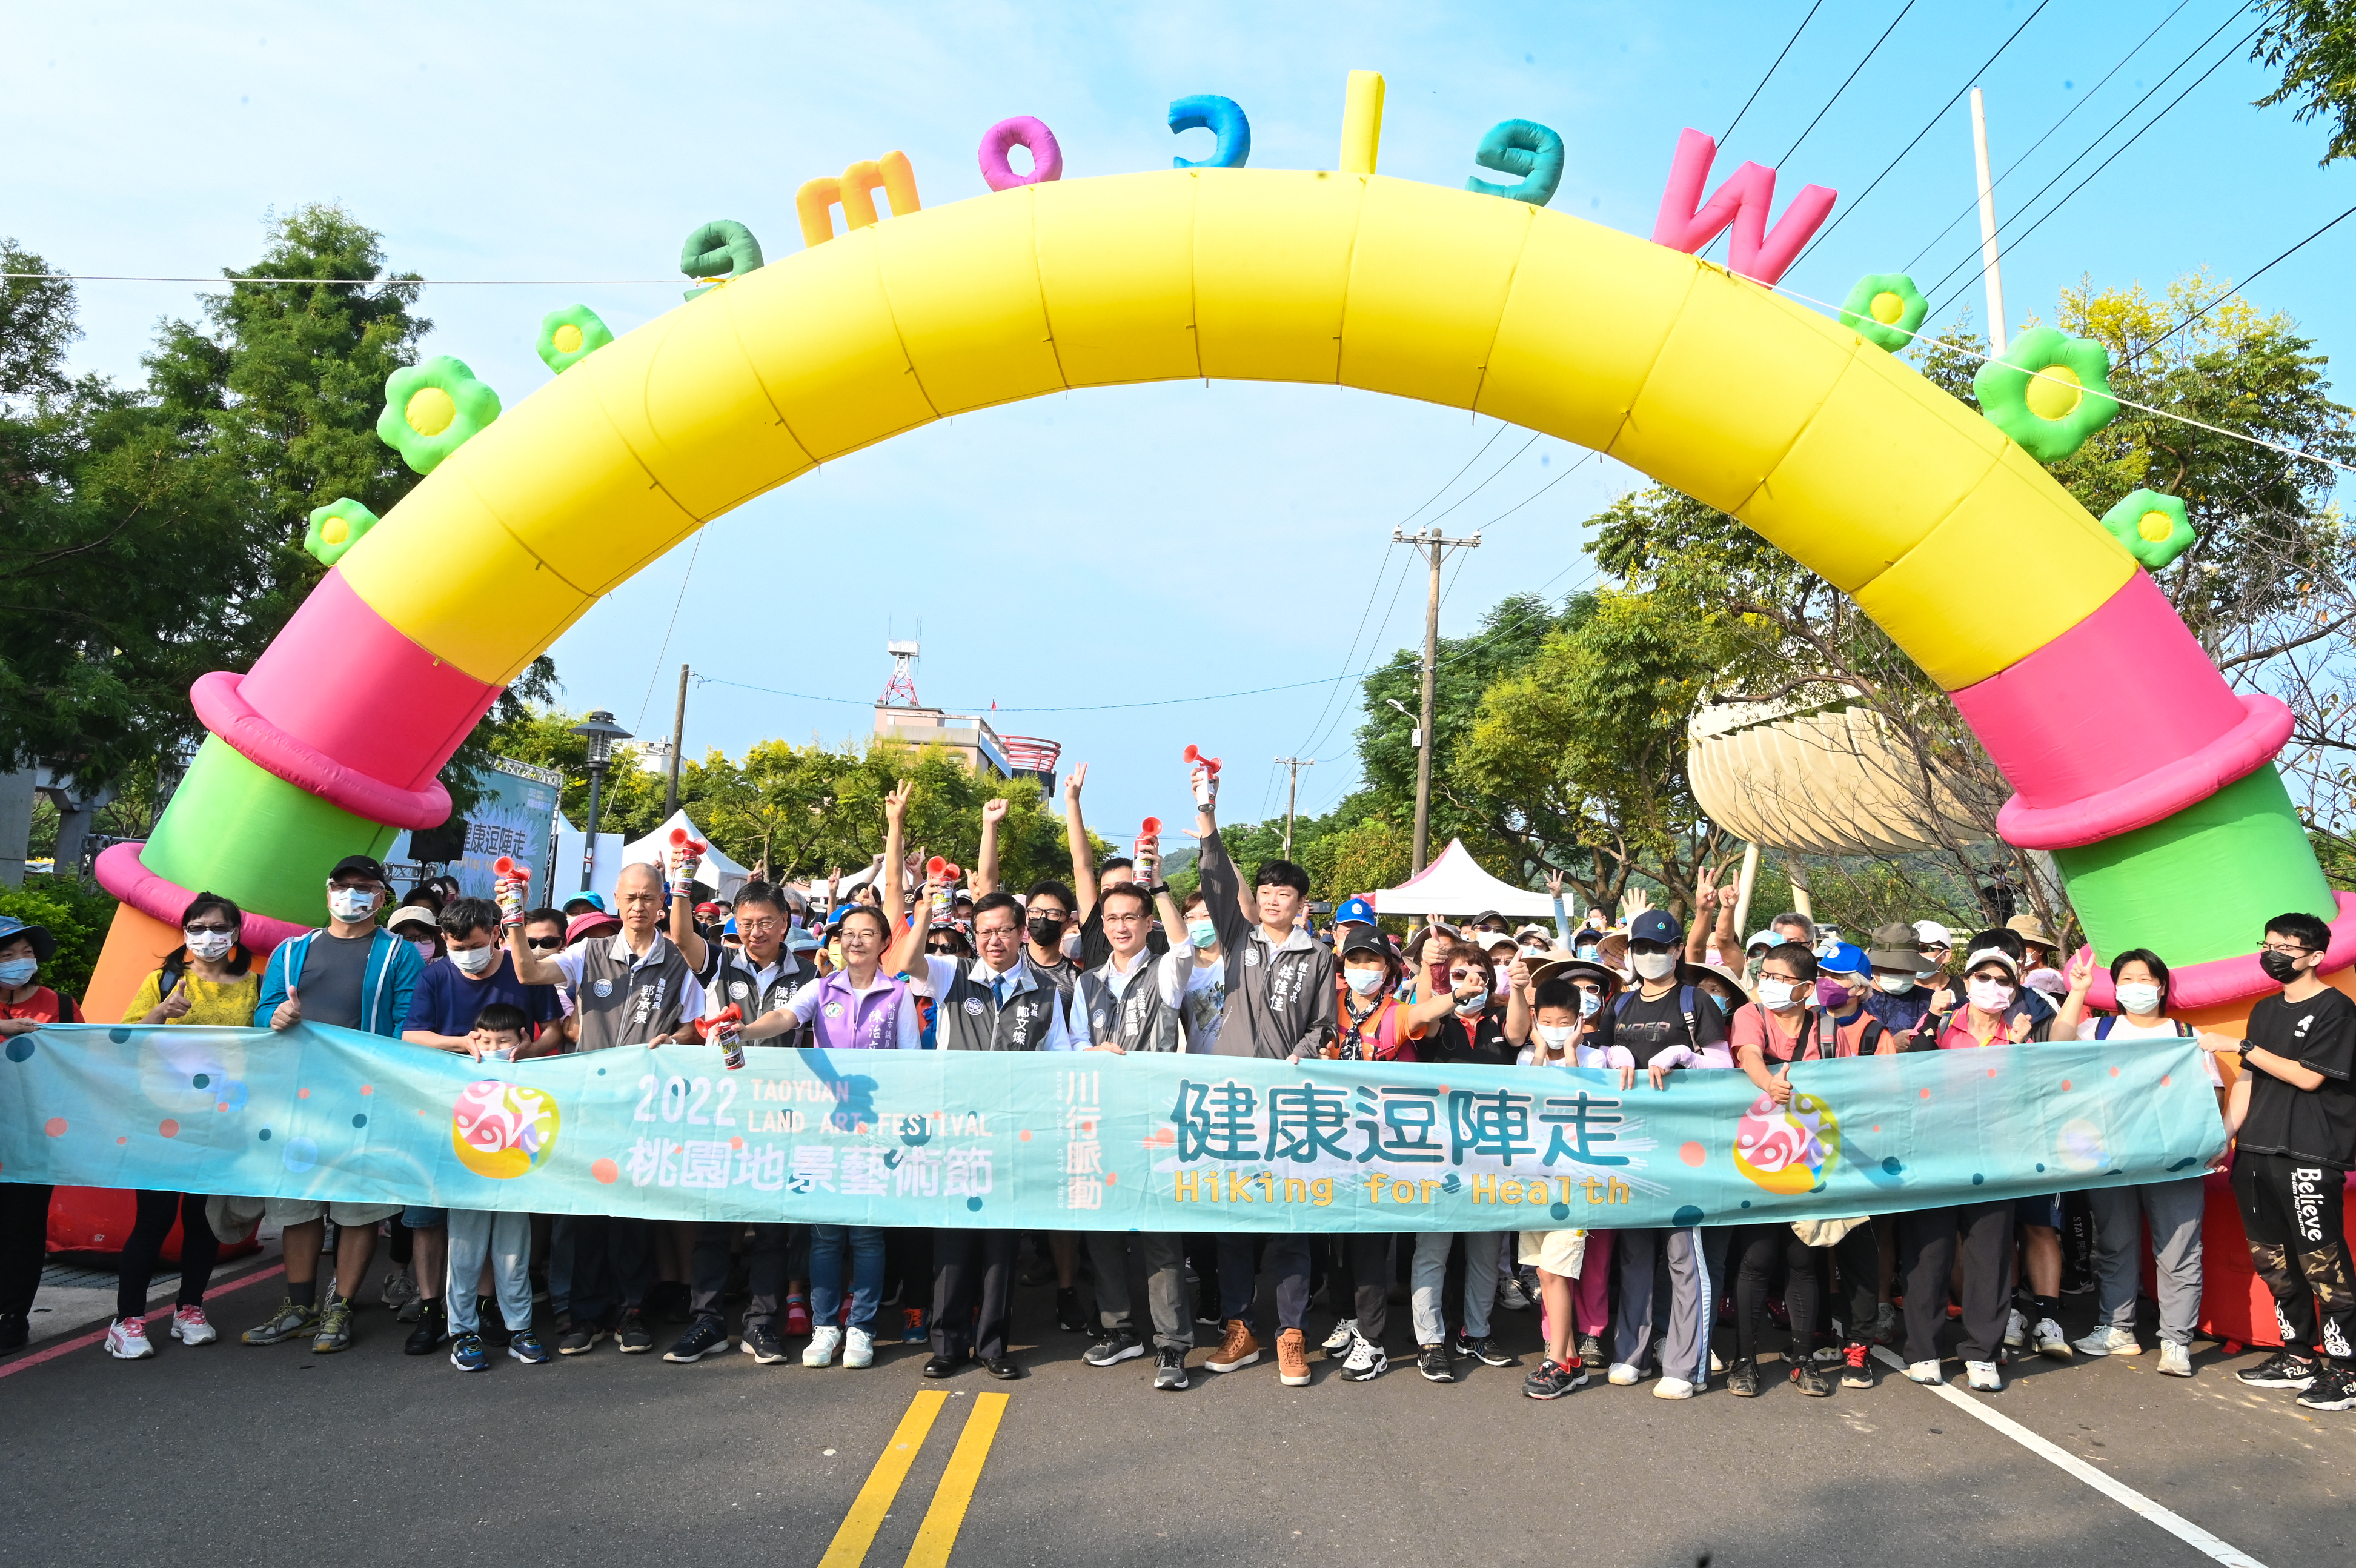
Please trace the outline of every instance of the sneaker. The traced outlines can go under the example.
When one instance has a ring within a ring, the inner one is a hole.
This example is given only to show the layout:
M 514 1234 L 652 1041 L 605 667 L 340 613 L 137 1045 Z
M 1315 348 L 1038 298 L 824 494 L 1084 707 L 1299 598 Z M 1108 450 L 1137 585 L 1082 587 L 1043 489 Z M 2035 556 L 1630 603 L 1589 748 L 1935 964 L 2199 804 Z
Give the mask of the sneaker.
M 924 1344 L 928 1342 L 928 1332 L 926 1318 L 926 1308 L 908 1307 L 902 1310 L 903 1322 L 902 1339 L 903 1344 Z
M 2142 1348 L 2131 1329 L 2101 1325 L 2075 1342 L 2075 1350 L 2092 1357 L 2103 1357 L 2115 1354 L 2127 1356 L 2138 1355 Z
M 511 1333 L 505 1328 L 501 1309 L 495 1296 L 477 1296 L 476 1300 L 477 1311 L 476 1320 L 487 1345 L 504 1345 Z
M 1055 1316 L 1059 1329 L 1067 1333 L 1087 1333 L 1090 1326 L 1087 1315 L 1082 1312 L 1076 1288 L 1057 1288 L 1055 1300 Z
M 1355 1318 L 1344 1318 L 1337 1321 L 1320 1348 L 1329 1357 L 1346 1355 L 1358 1337 Z
M 1603 1364 L 1607 1359 L 1600 1336 L 1590 1334 L 1579 1337 L 1576 1347 L 1576 1353 L 1583 1368 Z
M 1342 1375 L 1347 1380 L 1363 1382 L 1376 1380 L 1387 1370 L 1387 1355 L 1384 1348 L 1355 1335 L 1343 1365 Z
M 859 1369 L 873 1367 L 874 1360 L 874 1340 L 872 1332 L 865 1327 L 852 1326 L 846 1330 L 842 1363 L 846 1369 Z
M 426 1300 L 421 1305 L 416 1326 L 404 1342 L 403 1352 L 413 1357 L 431 1354 L 449 1337 L 445 1309 L 440 1300 Z
M 785 1334 L 789 1337 L 811 1334 L 812 1323 L 807 1301 L 804 1297 L 797 1294 L 787 1296 Z
M 1934 1359 L 1914 1362 L 1906 1366 L 1904 1375 L 1914 1383 L 1931 1386 L 1941 1385 L 1944 1380 L 1940 1369 L 1940 1362 Z
M 666 1362 L 683 1364 L 692 1363 L 716 1352 L 723 1352 L 728 1348 L 729 1337 L 722 1320 L 707 1316 L 698 1317 L 686 1332 L 662 1357 Z
M 295 1305 L 289 1297 L 284 1299 L 273 1316 L 262 1324 L 241 1334 L 241 1342 L 250 1346 L 273 1345 L 315 1330 L 320 1320 L 320 1313 L 316 1305 Z
M 1795 1364 L 1791 1368 L 1790 1380 L 1801 1393 L 1813 1397 L 1827 1397 L 1833 1392 L 1835 1385 L 1812 1359 Z
M 1869 1346 L 1861 1344 L 1853 1344 L 1847 1347 L 1839 1380 L 1843 1387 L 1857 1389 L 1869 1389 L 1875 1386 L 1876 1376 Z
M 2012 1309 L 2008 1311 L 2007 1326 L 2003 1338 L 2005 1348 L 2012 1349 L 2020 1349 L 2026 1345 L 2028 1331 L 2028 1324 L 2023 1315 L 2017 1309 Z
M 1544 1359 L 1537 1369 L 1526 1378 L 1523 1390 L 1526 1396 L 1537 1400 L 1552 1400 L 1563 1397 L 1588 1381 L 1583 1367 L 1566 1367 L 1549 1359 Z
M 1607 1376 L 1608 1382 L 1614 1386 L 1632 1386 L 1642 1380 L 1644 1375 L 1644 1369 L 1634 1364 L 1622 1362 L 1611 1364 Z
M 1447 1335 L 1445 1342 L 1451 1360 L 1468 1360 L 1473 1359 L 1471 1336 L 1461 1326 Z
M 1897 1342 L 1902 1331 L 1902 1320 L 1898 1308 L 1891 1303 L 1882 1303 L 1878 1306 L 1874 1324 L 1869 1337 L 1873 1345 L 1890 1346 Z
M 569 1324 L 560 1328 L 557 1350 L 560 1355 L 572 1356 L 585 1354 L 592 1350 L 600 1338 L 605 1337 L 605 1331 L 592 1324 Z
M 747 1323 L 736 1338 L 736 1348 L 754 1359 L 752 1363 L 757 1367 L 773 1367 L 786 1359 L 786 1342 L 778 1337 L 776 1326 L 766 1323 Z
M 816 1369 L 830 1367 L 842 1343 L 843 1330 L 829 1325 L 818 1328 L 802 1353 L 801 1361 L 805 1368 Z
M 552 1359 L 551 1354 L 535 1331 L 529 1328 L 510 1333 L 506 1350 L 512 1359 L 529 1365 L 545 1364 Z
M 107 1330 L 103 1347 L 106 1354 L 117 1359 L 152 1359 L 155 1351 L 146 1337 L 145 1320 L 139 1317 L 117 1318 Z
M 1665 1376 L 1658 1380 L 1653 1391 L 1654 1397 L 1667 1400 L 1687 1400 L 1693 1398 L 1697 1391 L 1694 1383 L 1683 1379 Z
M 1515 1357 L 1505 1349 L 1491 1337 L 1482 1337 L 1463 1341 L 1462 1354 L 1491 1367 L 1505 1367 L 1515 1364 Z
M 398 1314 L 420 1298 L 419 1287 L 405 1266 L 390 1272 L 384 1282 L 380 1297 L 381 1305 Z
M 1219 1326 L 1222 1322 L 1215 1304 L 1208 1301 L 1202 1301 L 1197 1305 L 1194 1315 L 1194 1324 L 1215 1327 Z
M 1714 1348 L 1710 1353 L 1708 1360 L 1709 1372 L 1713 1375 L 1722 1375 L 1726 1370 L 1726 1365 Z
M 2001 1391 L 2003 1387 L 2002 1376 L 1997 1364 L 1992 1361 L 1966 1361 L 1965 1366 L 1968 1385 L 1973 1391 L 1990 1392 Z
M 648 1353 L 653 1349 L 654 1342 L 650 1328 L 642 1311 L 632 1307 L 624 1311 L 614 1333 L 618 1351 L 624 1354 L 637 1354 Z
M 1495 1305 L 1508 1311 L 1528 1311 L 1533 1304 L 1517 1278 L 1508 1274 L 1501 1278 L 1495 1299 Z
M 213 1343 L 219 1335 L 200 1305 L 179 1305 L 175 1308 L 169 1330 L 169 1337 L 191 1347 Z
M 452 1342 L 449 1359 L 453 1366 L 463 1372 L 480 1372 L 487 1369 L 487 1356 L 480 1333 L 469 1331 L 455 1336 Z
M 2195 1375 L 2188 1345 L 2165 1340 L 2162 1344 L 2157 1370 L 2162 1375 L 2188 1379 Z
M 1224 1373 L 1255 1363 L 1260 1357 L 1260 1347 L 1245 1319 L 1228 1319 L 1224 1340 L 1220 1347 L 1205 1363 L 1206 1369 L 1215 1373 Z
M 2070 1342 L 2058 1324 L 2050 1317 L 2040 1317 L 2034 1326 L 2032 1337 L 2036 1352 L 2050 1358 L 2064 1360 L 2072 1359 L 2073 1352 Z
M 1287 1387 L 1304 1387 L 1312 1381 L 1306 1352 L 1305 1336 L 1300 1328 L 1284 1328 L 1280 1330 L 1277 1340 L 1277 1354 L 1280 1383 Z
M 320 1315 L 312 1347 L 314 1355 L 340 1352 L 348 1348 L 352 1342 L 351 1322 L 354 1309 L 348 1299 L 337 1295 L 331 1298 Z
M 1756 1397 L 1760 1391 L 1760 1378 L 1755 1359 L 1745 1357 L 1737 1359 L 1727 1374 L 1727 1388 L 1730 1392 L 1740 1397 Z
M 1157 1350 L 1157 1365 L 1153 1384 L 1155 1390 L 1171 1391 L 1183 1391 L 1189 1387 L 1190 1378 L 1185 1363 L 1186 1348 L 1175 1346 L 1166 1346 Z
M 1083 1360 L 1091 1367 L 1108 1367 L 1143 1355 L 1144 1348 L 1139 1336 L 1129 1330 L 1108 1330 L 1084 1354 Z
M 2236 1373 L 2238 1380 L 2244 1384 L 2254 1387 L 2307 1390 L 2319 1375 L 2316 1362 L 2283 1349 L 2257 1367 L 2245 1369 Z
M 1424 1380 L 1439 1383 L 1451 1383 L 1456 1380 L 1446 1348 L 1443 1345 L 1429 1345 L 1421 1348 L 1417 1362 L 1418 1369 Z
M 2324 1366 L 2307 1389 L 2298 1395 L 2297 1402 L 2305 1408 L 2327 1412 L 2342 1412 L 2356 1408 L 2356 1372 L 2343 1363 Z

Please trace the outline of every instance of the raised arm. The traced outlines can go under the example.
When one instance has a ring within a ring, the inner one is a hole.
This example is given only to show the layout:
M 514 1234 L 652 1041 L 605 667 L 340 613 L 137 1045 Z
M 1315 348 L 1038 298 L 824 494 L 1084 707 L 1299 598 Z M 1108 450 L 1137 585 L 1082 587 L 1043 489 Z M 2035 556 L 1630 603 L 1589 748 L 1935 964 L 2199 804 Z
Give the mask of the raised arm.
M 701 974 L 710 959 L 709 946 L 695 927 L 693 917 L 694 893 L 694 873 L 700 858 L 682 845 L 666 848 L 669 899 L 669 933 L 691 972 Z
M 1561 873 L 1549 871 L 1547 875 L 1547 886 L 1552 899 L 1552 916 L 1558 947 L 1566 951 L 1573 947 L 1573 934 L 1564 898 L 1564 877 Z
M 1242 910 L 1239 875 L 1218 831 L 1215 820 L 1216 779 L 1208 779 L 1208 800 L 1198 804 L 1194 835 L 1199 843 L 1198 865 L 1206 911 L 1217 930 L 1220 943 L 1231 965 L 1238 962 L 1251 928 Z
M 2083 1014 L 2094 972 L 2094 954 L 2090 943 L 2080 948 L 2068 962 L 2064 974 L 2071 989 L 2057 1010 L 2051 1032 L 2051 1038 L 2058 1040 L 2075 1040 Z
M 913 779 L 901 779 L 885 798 L 886 838 L 884 857 L 878 874 L 884 911 L 893 931 L 899 932 L 903 925 L 905 912 L 904 880 L 905 834 L 906 810 L 913 792 Z
M 998 889 L 1000 827 L 1009 811 L 1009 800 L 1001 797 L 985 801 L 981 813 L 981 830 L 977 866 L 972 876 L 971 890 L 977 899 Z
M 1715 873 L 1705 859 L 1697 867 L 1697 885 L 1693 915 L 1687 935 L 1684 957 L 1687 962 L 1697 964 L 1706 961 L 1712 929 L 1710 919 L 1716 902 Z
M 1071 912 L 1074 918 L 1084 921 L 1097 906 L 1097 859 L 1088 850 L 1088 824 L 1080 818 L 1080 789 L 1088 782 L 1088 765 L 1083 761 L 1064 782 L 1064 837 L 1072 845 L 1072 895 L 1080 900 L 1080 907 Z

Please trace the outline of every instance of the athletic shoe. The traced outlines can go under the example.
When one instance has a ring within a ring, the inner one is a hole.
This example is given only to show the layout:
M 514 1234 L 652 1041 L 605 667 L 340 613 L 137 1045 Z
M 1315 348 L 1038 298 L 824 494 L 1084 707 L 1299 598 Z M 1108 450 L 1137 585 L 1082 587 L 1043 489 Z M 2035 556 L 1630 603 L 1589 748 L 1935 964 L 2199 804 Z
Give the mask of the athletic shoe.
M 812 1330 L 812 1323 L 806 1297 L 798 1294 L 787 1297 L 785 1334 L 789 1337 L 810 1334 Z
M 1496 1306 L 1510 1311 L 1528 1311 L 1533 1304 L 1524 1290 L 1520 1282 L 1511 1274 L 1502 1275 L 1495 1299 Z
M 594 1325 L 584 1323 L 568 1325 L 560 1329 L 557 1349 L 560 1355 L 572 1356 L 587 1354 L 607 1332 Z
M 108 1356 L 120 1359 L 151 1359 L 155 1352 L 146 1336 L 144 1319 L 139 1317 L 117 1318 L 107 1330 L 103 1348 Z
M 2072 1359 L 2073 1352 L 2071 1344 L 2059 1325 L 2050 1317 L 2040 1317 L 2035 1324 L 2032 1336 L 2037 1352 L 2050 1358 L 2064 1360 Z
M 818 1328 L 801 1355 L 801 1364 L 808 1369 L 824 1369 L 832 1365 L 836 1355 L 842 1344 L 843 1331 L 829 1324 Z
M 354 1309 L 348 1299 L 339 1296 L 332 1297 L 321 1313 L 312 1348 L 315 1355 L 335 1353 L 348 1349 L 352 1342 L 351 1322 Z
M 1612 1386 L 1632 1386 L 1642 1380 L 1645 1374 L 1644 1369 L 1634 1364 L 1621 1362 L 1612 1364 L 1607 1374 L 1607 1381 Z
M 1346 1354 L 1358 1337 L 1355 1318 L 1339 1318 L 1320 1348 L 1328 1357 Z
M 1451 1360 L 1468 1360 L 1473 1359 L 1471 1337 L 1468 1332 L 1460 1326 L 1447 1335 L 1444 1342 Z
M 1341 1375 L 1347 1380 L 1365 1382 L 1376 1380 L 1387 1369 L 1387 1355 L 1384 1348 L 1361 1337 L 1354 1336 Z
M 1755 1359 L 1745 1357 L 1737 1359 L 1727 1374 L 1727 1388 L 1730 1392 L 1740 1397 L 1756 1397 L 1760 1391 L 1760 1378 Z
M 1194 1316 L 1194 1324 L 1215 1327 L 1219 1326 L 1222 1322 L 1214 1303 L 1202 1302 L 1197 1305 Z
M 2020 1349 L 2026 1345 L 2028 1334 L 2028 1324 L 2023 1315 L 2017 1308 L 2008 1310 L 2007 1327 L 2002 1339 L 2005 1347 L 2011 1349 Z
M 1827 1397 L 1833 1392 L 1834 1385 L 1812 1359 L 1793 1365 L 1790 1373 L 1790 1380 L 1803 1394 L 1814 1397 Z
M 2001 1391 L 2004 1386 L 1998 1365 L 1992 1361 L 1966 1361 L 1965 1366 L 1968 1385 L 1973 1391 L 1990 1392 Z
M 2075 1342 L 2075 1350 L 2092 1357 L 2103 1357 L 2115 1354 L 2127 1356 L 2138 1355 L 2142 1348 L 2131 1329 L 2109 1326 L 2099 1326 Z
M 1576 1353 L 1583 1368 L 1604 1364 L 1606 1356 L 1600 1336 L 1590 1334 L 1579 1337 L 1576 1347 Z
M 1205 1363 L 1206 1369 L 1215 1373 L 1225 1373 L 1255 1363 L 1260 1357 L 1260 1347 L 1245 1319 L 1228 1319 L 1224 1340 L 1220 1347 Z
M 1451 1383 L 1456 1380 L 1445 1346 L 1440 1345 L 1429 1345 L 1421 1348 L 1417 1362 L 1419 1371 L 1425 1380 L 1439 1383 Z
M 2157 1370 L 2162 1375 L 2189 1379 L 2195 1375 L 2188 1345 L 2163 1340 Z
M 1523 1390 L 1526 1396 L 1537 1400 L 1552 1400 L 1563 1397 L 1588 1381 L 1583 1367 L 1568 1367 L 1546 1358 L 1525 1380 Z
M 1157 1365 L 1153 1384 L 1157 1391 L 1183 1391 L 1189 1387 L 1190 1380 L 1185 1363 L 1186 1348 L 1175 1346 L 1162 1347 L 1157 1352 Z
M 1932 1386 L 1941 1385 L 1944 1380 L 1940 1369 L 1940 1363 L 1935 1358 L 1912 1363 L 1905 1368 L 1904 1375 L 1915 1383 Z
M 1846 1348 L 1844 1365 L 1839 1376 L 1841 1386 L 1849 1388 L 1869 1389 L 1875 1386 L 1876 1378 L 1869 1348 L 1862 1344 L 1853 1344 Z
M 1708 1361 L 1709 1372 L 1713 1375 L 1720 1375 L 1726 1371 L 1726 1365 L 1714 1348 L 1710 1353 Z
M 1902 1320 L 1898 1308 L 1890 1302 L 1878 1305 L 1875 1321 L 1870 1336 L 1871 1343 L 1890 1347 L 1897 1342 L 1902 1331 Z
M 1653 1392 L 1654 1397 L 1667 1400 L 1690 1400 L 1698 1392 L 1694 1383 L 1684 1379 L 1664 1376 L 1657 1381 Z
M 2305 1390 L 2313 1382 L 2318 1373 L 2317 1364 L 2309 1359 L 2282 1349 L 2259 1366 L 2241 1370 L 2235 1376 L 2244 1384 L 2255 1387 Z
M 926 1319 L 926 1309 L 918 1307 L 902 1308 L 903 1326 L 901 1341 L 905 1344 L 925 1344 L 929 1338 Z
M 449 1359 L 453 1366 L 463 1372 L 481 1372 L 487 1369 L 487 1357 L 480 1333 L 469 1331 L 455 1336 L 452 1342 Z
M 683 1364 L 693 1363 L 711 1354 L 726 1351 L 729 1342 L 729 1337 L 721 1319 L 707 1316 L 699 1316 L 680 1337 L 662 1357 L 666 1362 Z
M 241 1342 L 250 1346 L 273 1345 L 315 1330 L 320 1320 L 320 1313 L 316 1305 L 296 1305 L 289 1297 L 284 1299 L 272 1316 L 262 1324 L 240 1335 Z
M 1144 1348 L 1139 1335 L 1128 1330 L 1108 1330 L 1084 1354 L 1083 1360 L 1091 1367 L 1108 1367 L 1143 1355 Z
M 477 1320 L 487 1344 L 503 1346 L 511 1333 L 505 1328 L 502 1311 L 495 1296 L 478 1295 L 477 1299 Z
M 439 1299 L 423 1301 L 420 1309 L 417 1326 L 404 1342 L 403 1352 L 413 1357 L 432 1354 L 449 1335 L 445 1308 Z
M 380 1298 L 382 1305 L 398 1313 L 420 1298 L 419 1287 L 405 1266 L 391 1271 L 383 1283 Z
M 551 1354 L 533 1329 L 527 1329 L 511 1333 L 507 1347 L 508 1354 L 513 1359 L 529 1365 L 545 1364 L 551 1360 Z
M 754 1358 L 757 1365 L 771 1365 L 785 1361 L 789 1355 L 772 1325 L 766 1322 L 745 1324 L 740 1336 L 740 1350 Z
M 219 1336 L 200 1305 L 179 1305 L 175 1308 L 169 1329 L 169 1337 L 191 1347 L 213 1343 Z
M 1090 1326 L 1087 1316 L 1080 1308 L 1076 1288 L 1058 1288 L 1055 1293 L 1055 1314 L 1058 1328 L 1066 1333 L 1087 1333 Z
M 853 1326 L 847 1329 L 845 1335 L 842 1366 L 852 1369 L 871 1368 L 874 1361 L 874 1341 L 872 1332 L 866 1328 Z
M 2325 1412 L 2342 1412 L 2356 1408 L 2356 1375 L 2346 1365 L 2331 1364 L 2324 1367 L 2307 1389 L 2298 1395 L 2297 1402 L 2302 1407 Z
M 1287 1387 L 1304 1387 L 1311 1382 L 1311 1373 L 1307 1359 L 1305 1336 L 1300 1328 L 1284 1328 L 1280 1330 L 1276 1346 L 1280 1384 Z
M 1492 1336 L 1462 1340 L 1460 1354 L 1476 1359 L 1489 1367 L 1505 1367 L 1515 1364 L 1515 1357 L 1502 1348 Z
M 654 1345 L 653 1337 L 643 1312 L 634 1307 L 624 1311 L 614 1332 L 618 1352 L 625 1354 L 639 1354 L 651 1352 Z

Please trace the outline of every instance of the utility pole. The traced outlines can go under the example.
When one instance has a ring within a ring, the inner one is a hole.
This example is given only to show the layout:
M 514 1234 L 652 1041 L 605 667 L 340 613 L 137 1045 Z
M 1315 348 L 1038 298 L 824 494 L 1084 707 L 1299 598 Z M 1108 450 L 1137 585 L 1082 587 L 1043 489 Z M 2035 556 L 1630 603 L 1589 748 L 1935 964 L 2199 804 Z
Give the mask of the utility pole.
M 679 802 L 679 786 L 683 742 L 684 718 L 691 672 L 690 666 L 683 663 L 680 669 L 675 712 L 675 723 L 669 761 L 665 811 L 666 819 L 677 811 Z
M 1430 571 L 1421 681 L 1418 775 L 1412 860 L 1412 870 L 1419 873 L 1428 862 L 1430 792 L 1433 739 L 1434 683 L 1442 561 L 1446 550 L 1478 548 L 1482 541 L 1480 532 L 1462 539 L 1447 539 L 1436 525 L 1409 535 L 1394 527 L 1393 544 L 1412 544 L 1428 553 Z
M 1280 757 L 1273 759 L 1277 765 L 1289 767 L 1290 773 L 1290 781 L 1288 788 L 1288 800 L 1282 854 L 1285 859 L 1290 859 L 1299 769 L 1303 767 L 1313 766 L 1315 759 Z
M 1988 313 L 1988 352 L 1992 358 L 2005 352 L 2007 334 L 1998 262 L 1999 255 L 1983 96 L 1976 86 L 1970 91 L 1971 117 L 1976 166 L 1984 271 Z

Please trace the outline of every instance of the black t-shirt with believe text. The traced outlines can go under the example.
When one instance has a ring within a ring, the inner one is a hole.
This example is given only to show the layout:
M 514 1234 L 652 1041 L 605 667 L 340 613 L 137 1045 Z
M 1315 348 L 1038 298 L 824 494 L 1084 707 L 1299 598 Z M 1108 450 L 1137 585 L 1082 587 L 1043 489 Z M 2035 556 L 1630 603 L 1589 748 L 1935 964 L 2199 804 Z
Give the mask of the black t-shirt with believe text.
M 1606 1006 L 1601 1034 L 1593 1043 L 1606 1047 L 1616 1045 L 1628 1047 L 1638 1068 L 1648 1067 L 1653 1057 L 1674 1047 L 1690 1045 L 1697 1048 L 1727 1040 L 1725 1018 L 1707 993 L 1678 985 L 1657 999 L 1647 999 L 1639 992 L 1630 992 Z M 1689 993 L 1692 1000 L 1692 1030 L 1688 1031 L 1683 998 Z
M 2237 1138 L 2238 1147 L 2247 1152 L 2279 1155 L 2343 1171 L 2356 1168 L 2356 1002 L 2341 992 L 2329 988 L 2301 1002 L 2291 1002 L 2278 994 L 2261 999 L 2252 1008 L 2245 1037 L 2257 1047 L 2298 1063 L 2322 1075 L 2323 1082 L 2314 1090 L 2303 1090 L 2254 1067 L 2247 1112 Z

